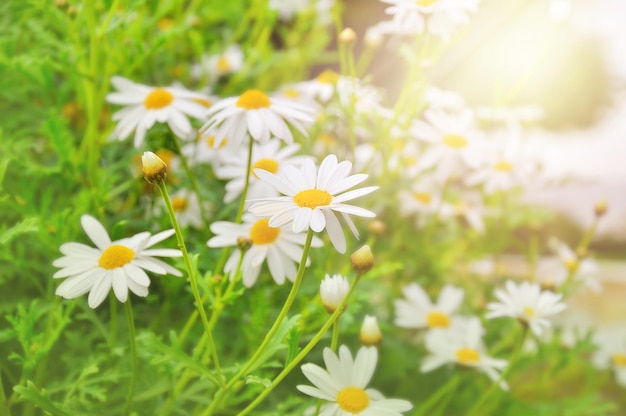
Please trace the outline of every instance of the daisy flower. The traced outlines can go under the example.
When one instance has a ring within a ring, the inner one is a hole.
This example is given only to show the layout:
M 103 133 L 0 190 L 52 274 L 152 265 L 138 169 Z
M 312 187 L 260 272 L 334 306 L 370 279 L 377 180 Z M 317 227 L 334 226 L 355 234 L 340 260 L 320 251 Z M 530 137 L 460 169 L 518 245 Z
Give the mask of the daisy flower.
M 327 103 L 333 97 L 340 75 L 334 71 L 327 69 L 317 75 L 314 79 L 304 82 L 301 87 L 306 94 L 315 98 L 323 103 Z
M 486 305 L 489 311 L 486 315 L 487 319 L 503 317 L 511 317 L 519 319 L 522 323 L 530 327 L 531 331 L 538 336 L 542 334 L 542 328 L 550 328 L 550 322 L 546 318 L 556 314 L 564 310 L 566 306 L 561 300 L 563 295 L 554 293 L 550 291 L 541 291 L 539 285 L 528 282 L 523 282 L 518 285 L 509 279 L 505 285 L 505 290 L 497 289 L 494 295 L 498 298 L 499 302 L 493 302 Z
M 463 221 L 477 232 L 482 233 L 485 231 L 485 225 L 482 217 L 485 215 L 485 209 L 482 203 L 482 195 L 476 192 L 467 192 L 455 201 L 451 202 L 445 202 L 440 205 L 438 212 L 440 218 L 444 220 L 455 219 L 459 219 Z
M 410 215 L 415 213 L 420 214 L 420 224 L 423 223 L 427 216 L 435 214 L 441 205 L 441 188 L 443 187 L 431 178 L 426 178 L 413 184 L 410 191 L 403 190 L 399 194 L 399 198 L 401 202 L 400 207 L 400 211 L 405 215 Z
M 306 237 L 304 234 L 293 233 L 288 227 L 273 227 L 268 224 L 268 218 L 258 218 L 250 214 L 245 214 L 241 224 L 225 221 L 214 222 L 210 227 L 211 231 L 216 235 L 206 243 L 210 248 L 237 246 L 239 238 L 243 237 L 251 240 L 251 245 L 243 255 L 241 269 L 243 273 L 243 285 L 250 288 L 257 280 L 263 263 L 267 262 L 270 273 L 277 284 L 283 284 L 286 278 L 293 282 L 297 273 L 296 263 L 300 262 Z M 241 250 L 235 250 L 225 264 L 224 271 L 233 278 L 242 255 Z M 318 247 L 322 245 L 321 240 L 314 238 L 311 247 Z
M 539 282 L 544 286 L 548 288 L 553 288 L 561 286 L 568 278 L 571 274 L 573 280 L 578 282 L 589 289 L 593 292 L 598 293 L 602 291 L 602 287 L 599 278 L 600 269 L 596 261 L 590 258 L 579 258 L 577 254 L 565 243 L 553 237 L 549 243 L 550 248 L 556 253 L 557 258 L 547 258 L 541 259 L 538 263 L 537 277 Z
M 411 130 L 419 140 L 429 143 L 429 146 L 418 161 L 418 168 L 421 172 L 435 167 L 435 177 L 441 183 L 454 175 L 460 175 L 468 167 L 476 167 L 481 161 L 481 154 L 478 143 L 480 139 L 474 127 L 474 118 L 471 110 L 466 110 L 453 114 L 438 110 L 428 110 L 423 114 L 426 121 L 418 120 L 414 123 Z
M 391 33 L 406 34 L 418 34 L 426 32 L 445 40 L 449 39 L 451 33 L 458 26 L 469 22 L 469 13 L 477 10 L 479 0 L 380 0 L 392 5 L 384 11 L 388 14 L 393 15 L 393 20 L 386 26 L 384 30 Z
M 244 61 L 243 51 L 239 45 L 233 44 L 226 49 L 223 53 L 208 56 L 204 56 L 201 63 L 192 67 L 191 72 L 192 77 L 199 79 L 205 74 L 209 76 L 211 81 L 213 82 L 219 78 L 238 71 L 243 67 Z
M 449 329 L 439 329 L 431 331 L 426 335 L 425 344 L 426 348 L 430 354 L 424 359 L 420 368 L 421 372 L 429 372 L 448 363 L 454 363 L 483 372 L 494 382 L 500 381 L 500 373 L 507 365 L 507 361 L 487 356 L 485 347 L 482 341 L 484 330 L 479 319 L 474 317 L 455 320 Z M 500 383 L 500 388 L 508 389 L 507 383 L 503 379 Z
M 350 416 L 354 415 L 369 416 L 399 416 L 403 413 L 412 409 L 412 405 L 408 401 L 399 399 L 385 399 L 379 391 L 372 389 L 366 389 L 374 373 L 378 357 L 377 349 L 373 347 L 361 347 L 354 360 L 347 346 L 341 345 L 338 356 L 329 348 L 324 349 L 323 354 L 326 370 L 314 364 L 308 363 L 301 366 L 302 371 L 305 376 L 315 387 L 306 385 L 298 385 L 297 389 L 303 393 L 313 397 L 331 402 L 323 407 L 320 416 Z
M 138 84 L 119 76 L 114 76 L 111 81 L 118 92 L 111 93 L 106 96 L 106 101 L 113 104 L 126 106 L 112 115 L 113 120 L 118 122 L 111 136 L 111 139 L 124 140 L 135 130 L 134 146 L 138 147 L 143 143 L 146 133 L 156 122 L 167 123 L 174 134 L 182 139 L 187 139 L 192 132 L 192 126 L 187 116 L 199 119 L 203 118 L 210 103 L 205 95 L 189 91 L 179 87 L 155 87 Z
M 383 340 L 383 336 L 380 330 L 375 316 L 365 315 L 361 328 L 359 335 L 359 339 L 362 344 L 366 346 L 376 346 L 380 344 Z
M 60 250 L 64 256 L 54 261 L 53 266 L 61 268 L 54 274 L 52 278 L 66 278 L 56 290 L 56 294 L 66 299 L 72 299 L 89 292 L 88 301 L 89 308 L 96 308 L 102 303 L 112 288 L 117 299 L 121 302 L 126 302 L 129 290 L 141 297 L 147 296 L 150 279 L 144 270 L 163 275 L 168 273 L 177 276 L 182 276 L 181 272 L 155 257 L 179 257 L 183 255 L 178 249 L 147 249 L 175 234 L 173 228 L 154 235 L 144 231 L 129 238 L 112 241 L 102 224 L 89 215 L 82 215 L 81 224 L 86 234 L 96 246 L 95 248 L 76 242 L 71 242 L 61 245 Z
M 313 116 L 314 110 L 283 98 L 271 97 L 256 89 L 251 89 L 236 97 L 229 97 L 218 102 L 210 108 L 207 114 L 208 120 L 202 127 L 200 131 L 204 137 L 215 136 L 215 146 L 220 146 L 224 139 L 228 137 L 229 145 L 237 149 L 248 134 L 255 140 L 261 143 L 266 143 L 272 135 L 288 143 L 293 143 L 293 136 L 288 126 L 290 124 L 303 135 L 307 136 L 306 127 L 314 121 Z
M 306 156 L 293 156 L 301 147 L 297 144 L 288 145 L 280 149 L 281 142 L 277 139 L 270 139 L 266 144 L 253 143 L 250 178 L 247 199 L 278 196 L 278 192 L 275 188 L 260 180 L 254 171 L 256 169 L 261 169 L 274 174 L 278 173 L 287 165 L 300 166 L 304 160 L 311 158 Z M 243 146 L 238 149 L 226 147 L 219 157 L 219 161 L 213 169 L 217 178 L 230 180 L 226 185 L 226 194 L 224 198 L 224 203 L 230 203 L 240 196 L 245 186 L 247 168 L 248 148 Z
M 403 289 L 404 299 L 395 300 L 395 325 L 406 328 L 446 328 L 450 327 L 452 321 L 453 315 L 460 306 L 464 296 L 463 290 L 447 284 L 441 291 L 436 304 L 433 304 L 424 290 L 417 283 L 412 283 Z
M 326 157 L 317 169 L 312 161 L 307 158 L 299 169 L 289 165 L 276 175 L 258 168 L 254 171 L 259 178 L 286 196 L 257 199 L 250 208 L 251 213 L 261 217 L 269 217 L 269 225 L 277 228 L 290 223 L 294 233 L 300 233 L 309 228 L 317 233 L 327 229 L 332 245 L 341 253 L 346 253 L 346 240 L 335 212 L 340 213 L 357 239 L 358 233 L 354 224 L 348 214 L 366 217 L 376 217 L 374 212 L 352 205 L 344 204 L 344 202 L 366 195 L 376 190 L 378 186 L 366 187 L 344 192 L 367 179 L 368 175 L 364 174 L 349 175 L 352 168 L 351 162 L 347 161 L 338 162 L 336 156 L 331 154 Z

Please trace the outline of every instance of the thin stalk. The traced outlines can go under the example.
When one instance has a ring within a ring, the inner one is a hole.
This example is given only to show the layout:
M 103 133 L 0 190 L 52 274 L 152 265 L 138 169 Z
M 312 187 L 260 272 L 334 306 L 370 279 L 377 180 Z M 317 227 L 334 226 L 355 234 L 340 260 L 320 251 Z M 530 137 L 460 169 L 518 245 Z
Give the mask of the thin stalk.
M 412 416 L 420 416 L 425 415 L 427 411 L 441 399 L 445 397 L 450 391 L 454 390 L 458 384 L 460 380 L 460 374 L 457 372 L 444 384 L 416 409 Z
M 510 372 L 514 364 L 517 360 L 521 351 L 528 332 L 528 328 L 524 326 L 522 336 L 519 342 L 510 359 L 507 367 L 501 374 L 498 380 L 493 383 L 490 387 L 479 399 L 470 409 L 466 415 L 471 416 L 475 414 L 481 414 L 477 413 L 493 392 L 500 384 L 501 382 L 506 380 L 506 378 Z
M 2 373 L 0 370 L 0 416 L 11 416 L 10 403 L 7 399 L 5 395 L 2 377 Z
M 335 353 L 337 350 L 338 343 L 339 337 L 339 321 L 337 318 L 337 321 L 333 324 L 331 342 L 330 347 Z
M 282 322 L 286 316 L 294 301 L 303 279 L 309 252 L 313 237 L 313 231 L 309 228 L 307 233 L 302 255 L 298 270 L 293 285 L 287 298 L 278 316 L 259 347 L 243 367 L 228 381 L 226 385 L 219 390 L 214 397 L 213 401 L 205 414 L 211 414 L 222 400 L 224 395 L 233 387 L 233 385 L 251 369 L 262 354 L 267 346 L 278 330 Z
M 109 342 L 111 349 L 116 347 L 118 327 L 117 310 L 117 298 L 109 296 L 110 306 L 110 338 Z
M 245 180 L 244 188 L 242 193 L 240 202 L 235 222 L 239 223 L 243 215 L 246 200 L 249 187 L 250 177 L 251 173 L 253 149 L 253 139 L 254 138 L 250 137 L 248 149 L 248 153 L 247 166 L 246 170 L 247 174 Z
M 213 363 L 221 383 L 224 379 L 221 369 L 212 333 L 198 288 L 197 277 L 193 268 L 191 262 L 182 233 L 180 226 L 176 218 L 168 192 L 164 181 L 159 181 L 157 184 L 164 200 L 173 226 L 175 230 L 179 246 L 182 252 L 189 279 L 190 284 L 195 301 L 197 309 L 203 323 L 208 338 L 209 346 L 211 350 Z
M 131 411 L 137 378 L 137 358 L 136 335 L 132 307 L 130 297 L 125 303 L 125 309 L 129 334 L 131 362 L 131 378 L 126 401 L 124 414 L 129 415 Z
M 279 383 L 296 367 L 317 344 L 332 325 L 336 324 L 347 303 L 348 300 L 359 282 L 361 275 L 357 275 L 351 285 L 350 290 L 324 325 L 318 332 L 292 361 L 286 366 L 266 389 L 252 402 L 241 412 L 237 416 L 244 416 L 249 413 L 260 404 L 265 397 L 270 394 Z

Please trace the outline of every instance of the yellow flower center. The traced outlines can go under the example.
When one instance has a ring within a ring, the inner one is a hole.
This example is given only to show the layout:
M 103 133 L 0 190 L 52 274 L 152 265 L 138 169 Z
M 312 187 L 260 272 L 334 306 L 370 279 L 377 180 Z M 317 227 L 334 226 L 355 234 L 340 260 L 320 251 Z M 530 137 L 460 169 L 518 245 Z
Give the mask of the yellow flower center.
M 217 68 L 220 73 L 225 73 L 231 70 L 231 65 L 228 59 L 224 56 L 220 56 L 218 59 L 217 64 Z
M 182 212 L 183 211 L 187 208 L 188 204 L 188 199 L 182 196 L 178 196 L 180 197 L 174 197 L 171 202 L 173 207 L 174 211 L 178 212 Z
M 272 159 L 266 158 L 265 158 L 258 160 L 252 167 L 252 173 L 255 178 L 259 178 L 258 177 L 254 171 L 254 169 L 262 169 L 267 171 L 271 173 L 276 173 L 278 170 L 279 166 L 278 162 Z
M 336 402 L 341 410 L 354 414 L 358 414 L 369 407 L 370 398 L 366 391 L 357 387 L 350 386 L 339 391 L 336 397 Z
M 523 310 L 526 315 L 531 318 L 534 317 L 535 313 L 534 309 L 530 307 L 524 307 L 524 309 Z
M 129 263 L 133 260 L 135 256 L 135 252 L 131 249 L 125 246 L 116 244 L 107 248 L 101 255 L 98 261 L 99 266 L 105 269 L 110 270 L 118 268 L 123 266 Z
M 144 100 L 144 105 L 146 109 L 159 109 L 164 108 L 170 105 L 174 99 L 174 97 L 172 93 L 164 89 L 156 88 L 148 94 Z
M 415 192 L 413 195 L 414 199 L 419 202 L 423 204 L 428 205 L 432 202 L 432 198 L 430 194 L 425 192 Z
M 505 161 L 499 161 L 494 167 L 496 171 L 508 172 L 512 171 L 513 168 L 511 164 Z
M 301 95 L 300 92 L 293 88 L 288 88 L 284 90 L 283 89 L 282 94 L 285 96 L 292 99 L 298 98 Z
M 250 231 L 250 237 L 254 245 L 255 244 L 268 244 L 274 242 L 278 236 L 280 229 L 268 226 L 269 219 L 260 219 L 253 225 Z
M 331 70 L 325 70 L 316 77 L 316 80 L 321 83 L 323 83 L 335 85 L 337 82 L 339 78 L 339 74 Z
M 624 353 L 618 353 L 614 355 L 613 354 L 612 360 L 615 365 L 621 367 L 626 367 L 626 354 Z
M 579 264 L 578 260 L 576 259 L 572 259 L 564 262 L 565 267 L 572 273 L 574 273 L 578 270 Z
M 266 108 L 270 106 L 271 102 L 268 96 L 259 90 L 255 89 L 251 89 L 243 93 L 237 100 L 236 105 L 239 107 L 245 108 L 247 110 L 251 110 L 255 109 Z
M 426 318 L 427 324 L 429 328 L 448 328 L 450 325 L 450 319 L 447 314 L 440 312 L 436 311 L 428 313 Z
M 463 148 L 467 146 L 467 139 L 464 137 L 460 135 L 455 134 L 452 134 L 444 136 L 443 140 L 444 144 L 448 146 L 449 147 L 458 149 Z
M 437 2 L 437 0 L 417 0 L 416 3 L 418 6 L 427 7 Z
M 480 361 L 480 356 L 479 352 L 471 348 L 461 348 L 456 351 L 456 356 L 459 363 L 464 364 L 469 364 L 476 363 Z
M 206 139 L 207 141 L 207 143 L 210 148 L 214 148 L 215 146 L 215 136 L 211 135 Z M 226 138 L 224 138 L 218 147 L 221 148 L 225 147 L 227 145 L 228 141 Z M 201 135 L 197 136 L 200 138 L 203 136 Z
M 160 149 L 156 151 L 156 155 L 168 166 L 170 165 L 175 157 L 175 153 L 167 149 Z
M 299 206 L 305 208 L 309 208 L 313 209 L 320 206 L 326 206 L 330 204 L 332 200 L 332 197 L 327 191 L 318 189 L 310 189 L 308 190 L 302 191 L 294 196 L 294 202 Z
M 197 103 L 207 108 L 211 106 L 212 104 L 212 102 L 210 100 L 201 98 L 193 98 L 192 101 Z

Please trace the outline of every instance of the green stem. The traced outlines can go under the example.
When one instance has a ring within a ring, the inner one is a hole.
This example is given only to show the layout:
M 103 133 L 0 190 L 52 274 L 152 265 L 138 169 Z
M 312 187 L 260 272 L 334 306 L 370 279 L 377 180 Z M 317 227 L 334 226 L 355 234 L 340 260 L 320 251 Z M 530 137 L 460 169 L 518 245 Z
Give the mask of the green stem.
M 431 395 L 430 395 L 428 399 L 420 405 L 412 415 L 413 416 L 421 416 L 441 399 L 445 397 L 450 391 L 454 390 L 458 384 L 460 380 L 460 375 L 457 371 L 450 379 Z
M 339 338 L 339 320 L 338 320 L 333 324 L 331 342 L 330 347 L 333 351 L 337 351 L 338 342 Z
M 247 167 L 246 170 L 247 174 L 245 180 L 244 188 L 241 197 L 240 203 L 238 209 L 237 216 L 235 222 L 239 223 L 243 215 L 246 200 L 249 187 L 252 163 L 253 147 L 253 139 L 254 138 L 250 137 L 248 149 Z
M 224 380 L 219 361 L 212 333 L 198 288 L 197 278 L 194 270 L 185 244 L 180 226 L 176 218 L 174 210 L 164 181 L 159 181 L 158 186 L 164 200 L 173 226 L 176 234 L 179 246 L 182 252 L 189 279 L 190 284 L 195 301 L 196 307 L 203 323 L 211 351 L 214 365 L 220 382 Z
M 0 416 L 11 416 L 10 404 L 5 395 L 2 377 L 2 373 L 0 370 Z
M 278 316 L 259 347 L 243 367 L 229 380 L 227 384 L 218 391 L 214 397 L 214 399 L 206 413 L 210 415 L 224 398 L 223 396 L 228 392 L 239 379 L 248 373 L 262 354 L 267 346 L 278 330 L 282 322 L 285 318 L 294 301 L 303 279 L 309 252 L 313 237 L 313 231 L 309 228 L 307 232 L 306 239 L 303 249 L 302 255 L 298 270 L 293 285 L 287 298 Z
M 481 414 L 477 413 L 481 407 L 487 400 L 495 390 L 499 386 L 502 381 L 505 381 L 513 366 L 517 360 L 521 351 L 528 332 L 528 327 L 524 326 L 522 336 L 519 342 L 510 359 L 507 367 L 501 374 L 498 380 L 491 384 L 490 388 L 488 389 L 470 409 L 466 415 L 467 416 L 471 416 L 475 414 Z
M 117 299 L 114 297 L 109 297 L 110 305 L 110 338 L 109 342 L 111 349 L 116 348 L 118 327 L 117 310 Z
M 131 378 L 126 401 L 124 414 L 129 415 L 132 407 L 136 383 L 137 377 L 137 358 L 136 335 L 132 307 L 130 297 L 125 303 L 125 307 L 127 322 L 129 333 L 130 350 L 131 360 Z
M 349 299 L 360 279 L 361 275 L 357 275 L 351 285 L 350 290 L 324 325 L 318 332 L 292 361 L 286 366 L 266 389 L 252 402 L 241 412 L 237 416 L 244 416 L 249 413 L 260 404 L 263 399 L 272 392 L 277 385 L 297 366 L 318 343 L 331 326 L 336 324 Z

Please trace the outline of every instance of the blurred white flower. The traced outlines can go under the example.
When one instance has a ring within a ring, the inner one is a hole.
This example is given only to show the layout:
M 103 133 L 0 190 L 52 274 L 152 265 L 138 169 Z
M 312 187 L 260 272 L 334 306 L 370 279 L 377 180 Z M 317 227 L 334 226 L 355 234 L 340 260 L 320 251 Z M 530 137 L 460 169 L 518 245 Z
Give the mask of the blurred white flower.
M 252 150 L 251 171 L 249 177 L 249 185 L 247 199 L 252 199 L 278 196 L 279 192 L 275 188 L 260 180 L 254 171 L 256 169 L 261 169 L 274 174 L 281 172 L 285 165 L 300 167 L 304 160 L 313 158 L 306 156 L 293 156 L 301 147 L 297 144 L 288 145 L 280 149 L 281 142 L 277 139 L 271 139 L 264 144 L 254 143 Z M 229 180 L 226 186 L 226 194 L 224 198 L 224 203 L 230 203 L 240 196 L 244 189 L 247 169 L 248 146 L 242 146 L 237 149 L 228 147 L 219 154 L 219 161 L 213 166 L 216 177 Z
M 402 190 L 399 195 L 400 205 L 399 209 L 404 215 L 419 214 L 418 222 L 421 225 L 432 215 L 438 212 L 441 206 L 441 194 L 442 186 L 432 179 L 427 177 L 427 178 L 414 182 L 411 187 L 410 191 Z
M 112 119 L 118 123 L 111 135 L 111 139 L 124 140 L 135 130 L 134 146 L 138 147 L 143 143 L 146 133 L 156 122 L 167 123 L 174 134 L 182 139 L 188 139 L 192 132 L 192 126 L 187 116 L 202 120 L 210 103 L 205 95 L 183 89 L 179 87 L 153 87 L 135 83 L 122 77 L 116 76 L 111 79 L 112 84 L 119 91 L 110 93 L 106 97 L 106 102 L 126 107 L 114 113 Z
M 465 192 L 452 202 L 448 201 L 443 202 L 439 208 L 439 215 L 441 219 L 446 220 L 453 219 L 455 218 L 464 220 L 469 226 L 478 232 L 481 233 L 485 231 L 485 227 L 483 218 L 486 212 L 486 211 L 482 203 L 482 198 L 480 194 L 475 192 Z
M 549 243 L 552 250 L 557 254 L 557 258 L 543 258 L 538 262 L 537 271 L 537 279 L 543 286 L 550 287 L 560 287 L 567 279 L 571 275 L 573 280 L 596 293 L 603 291 L 599 278 L 600 270 L 595 260 L 588 258 L 580 259 L 574 251 L 566 244 L 555 238 L 552 238 Z
M 282 285 L 286 278 L 293 282 L 297 273 L 296 264 L 300 262 L 306 235 L 293 233 L 288 227 L 270 227 L 266 218 L 258 218 L 250 214 L 245 214 L 241 224 L 225 221 L 218 221 L 211 224 L 210 229 L 215 235 L 206 243 L 210 248 L 237 246 L 241 237 L 249 240 L 251 244 L 243 254 L 243 259 L 241 259 L 242 253 L 240 249 L 234 251 L 225 264 L 224 271 L 229 274 L 232 279 L 237 271 L 237 266 L 241 260 L 242 279 L 244 286 L 251 287 L 257 280 L 263 263 L 266 261 L 271 275 L 277 284 Z M 312 241 L 311 247 L 319 247 L 323 244 L 316 236 Z M 307 267 L 311 260 L 307 259 Z
M 551 326 L 550 321 L 546 318 L 559 313 L 565 309 L 566 305 L 561 302 L 563 295 L 548 291 L 541 291 L 539 285 L 528 282 L 523 282 L 519 285 L 508 279 L 505 285 L 505 290 L 499 289 L 495 290 L 495 295 L 500 302 L 493 302 L 486 305 L 489 311 L 486 315 L 487 319 L 503 317 L 510 317 L 519 319 L 523 324 L 528 325 L 532 332 L 539 336 L 542 332 L 542 328 L 547 328 Z
M 417 168 L 422 171 L 434 168 L 436 179 L 442 183 L 452 176 L 459 176 L 469 167 L 477 167 L 482 160 L 481 141 L 480 133 L 475 129 L 473 113 L 468 109 L 454 114 L 439 110 L 427 110 L 424 114 L 425 121 L 417 120 L 411 130 L 417 139 L 429 143 L 428 147 L 418 161 Z
M 203 226 L 203 221 L 201 209 L 197 195 L 192 191 L 188 189 L 180 189 L 171 195 L 171 202 L 177 219 L 181 227 L 190 226 L 197 229 L 201 229 Z M 164 202 L 159 210 L 163 212 L 165 207 Z M 208 209 L 208 206 L 204 207 Z
M 249 209 L 252 213 L 261 217 L 269 217 L 270 226 L 280 227 L 291 223 L 293 233 L 301 233 L 309 228 L 317 233 L 326 229 L 334 247 L 341 253 L 346 252 L 346 240 L 341 226 L 335 212 L 341 214 L 355 236 L 358 237 L 358 231 L 348 214 L 366 217 L 375 217 L 375 213 L 357 206 L 345 204 L 344 202 L 366 195 L 376 190 L 378 186 L 371 186 L 347 191 L 367 179 L 368 175 L 364 174 L 349 175 L 353 166 L 348 160 L 338 163 L 336 155 L 327 155 L 318 168 L 311 160 L 305 160 L 299 170 L 289 164 L 277 175 L 258 168 L 254 171 L 259 178 L 286 196 L 257 199 Z
M 500 381 L 500 373 L 508 365 L 506 360 L 489 357 L 482 341 L 484 330 L 480 321 L 477 317 L 456 319 L 450 329 L 438 329 L 427 332 L 425 343 L 426 348 L 430 354 L 424 359 L 420 368 L 421 372 L 428 372 L 448 363 L 454 363 L 483 372 L 494 382 Z M 509 389 L 507 384 L 503 379 L 499 386 L 505 390 Z
M 479 0 L 380 0 L 392 5 L 384 11 L 394 17 L 391 22 L 383 22 L 383 31 L 394 34 L 420 34 L 425 32 L 448 41 L 455 28 L 470 21 L 469 13 L 477 11 Z
M 128 289 L 140 297 L 147 296 L 150 279 L 144 270 L 163 275 L 168 273 L 178 276 L 182 276 L 181 272 L 155 257 L 179 257 L 183 255 L 178 249 L 147 249 L 173 235 L 173 229 L 152 235 L 148 232 L 143 232 L 128 238 L 112 241 L 105 229 L 99 221 L 88 215 L 82 215 L 81 224 L 85 232 L 96 246 L 95 248 L 76 242 L 65 243 L 59 247 L 64 256 L 54 261 L 53 266 L 61 268 L 54 274 L 53 278 L 68 278 L 57 287 L 55 293 L 63 298 L 72 299 L 89 292 L 88 301 L 89 308 L 96 308 L 103 302 L 112 288 L 117 299 L 124 303 L 128 298 Z
M 226 98 L 215 103 L 207 112 L 208 120 L 200 129 L 203 138 L 214 136 L 214 146 L 219 147 L 224 140 L 228 138 L 228 145 L 235 148 L 239 147 L 248 134 L 255 140 L 261 143 L 266 143 L 272 135 L 288 143 L 293 143 L 293 136 L 289 128 L 288 123 L 303 135 L 307 136 L 306 127 L 313 122 L 313 116 L 314 110 L 282 98 L 271 97 L 256 89 L 249 89 L 239 96 Z
M 346 277 L 339 274 L 336 274 L 332 276 L 326 274 L 320 285 L 320 296 L 324 307 L 329 313 L 333 313 L 346 296 L 350 289 L 350 285 Z
M 467 108 L 465 101 L 461 95 L 455 92 L 441 89 L 435 86 L 429 86 L 424 93 L 424 99 L 428 105 L 428 108 L 452 111 L 456 111 L 463 110 Z
M 222 53 L 203 57 L 200 64 L 193 65 L 191 69 L 191 76 L 198 80 L 204 76 L 208 76 L 210 82 L 215 82 L 218 78 L 238 71 L 243 67 L 244 61 L 244 55 L 240 46 L 236 44 L 232 44 Z
M 593 362 L 596 368 L 603 370 L 613 370 L 617 382 L 621 387 L 626 387 L 626 327 L 620 325 L 613 327 L 607 327 L 597 332 L 594 337 L 594 343 L 598 346 L 598 350 L 593 354 Z
M 331 10 L 335 3 L 335 0 L 269 0 L 268 6 L 270 10 L 274 10 L 278 12 L 280 20 L 287 21 L 292 20 L 295 16 L 308 11 L 315 13 L 315 18 L 322 24 L 327 24 L 331 22 Z
M 354 359 L 346 346 L 342 345 L 339 349 L 339 355 L 335 354 L 330 348 L 325 348 L 323 354 L 326 370 L 314 364 L 308 363 L 301 366 L 302 371 L 305 376 L 315 387 L 304 385 L 298 385 L 297 389 L 303 393 L 313 397 L 331 402 L 321 408 L 320 416 L 351 416 L 355 415 L 368 416 L 401 416 L 402 413 L 412 409 L 412 405 L 407 400 L 393 399 L 385 399 L 379 391 L 372 389 L 366 389 L 374 373 L 377 364 L 378 354 L 375 347 L 361 347 Z
M 420 285 L 412 283 L 402 289 L 405 299 L 398 299 L 394 301 L 395 307 L 395 324 L 400 327 L 421 329 L 419 328 L 449 328 L 453 320 L 453 315 L 460 306 L 464 296 L 464 291 L 451 285 L 446 285 L 441 291 L 437 301 L 434 305 Z
M 312 97 L 313 97 L 323 103 L 327 103 L 333 96 L 335 92 L 337 83 L 339 79 L 339 74 L 334 71 L 328 69 L 323 71 L 313 79 L 302 83 L 301 87 L 303 92 Z

